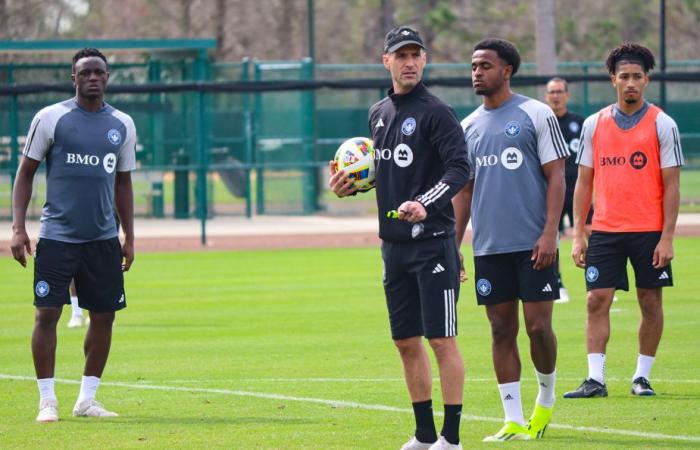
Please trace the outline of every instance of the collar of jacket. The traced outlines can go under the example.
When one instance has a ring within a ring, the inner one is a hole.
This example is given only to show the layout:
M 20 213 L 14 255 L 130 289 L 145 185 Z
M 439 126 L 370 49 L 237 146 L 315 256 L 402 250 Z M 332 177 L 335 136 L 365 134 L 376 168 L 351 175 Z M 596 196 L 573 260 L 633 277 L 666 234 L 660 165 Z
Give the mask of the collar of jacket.
M 393 87 L 389 89 L 388 94 L 387 94 L 393 103 L 397 104 L 408 101 L 411 99 L 416 97 L 427 91 L 427 89 L 421 80 L 411 91 L 405 94 L 398 94 L 394 93 Z

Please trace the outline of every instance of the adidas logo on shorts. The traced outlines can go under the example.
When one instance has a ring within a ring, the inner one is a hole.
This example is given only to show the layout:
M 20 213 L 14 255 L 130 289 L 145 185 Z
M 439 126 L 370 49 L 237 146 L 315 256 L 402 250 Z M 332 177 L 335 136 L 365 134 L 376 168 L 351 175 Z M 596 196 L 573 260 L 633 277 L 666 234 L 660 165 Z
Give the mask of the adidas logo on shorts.
M 445 269 L 442 265 L 438 263 L 435 267 L 432 272 L 434 274 L 438 273 L 446 271 L 445 270 Z
M 547 283 L 542 290 L 542 292 L 552 292 L 553 290 L 550 284 L 548 283 Z
M 667 272 L 665 271 L 663 271 L 658 278 L 660 280 L 669 279 L 669 276 Z

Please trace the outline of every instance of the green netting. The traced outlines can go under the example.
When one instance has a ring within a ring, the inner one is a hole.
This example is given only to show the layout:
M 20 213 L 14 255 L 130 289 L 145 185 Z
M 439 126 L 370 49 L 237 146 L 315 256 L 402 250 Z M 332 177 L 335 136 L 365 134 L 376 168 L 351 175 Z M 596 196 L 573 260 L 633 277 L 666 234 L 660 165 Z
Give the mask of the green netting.
M 380 88 L 358 88 L 254 93 L 224 92 L 194 92 L 131 94 L 108 93 L 107 101 L 134 117 L 139 135 L 137 154 L 138 169 L 134 176 L 137 214 L 150 216 L 191 217 L 201 211 L 202 185 L 207 190 L 207 216 L 227 214 L 302 214 L 321 210 L 336 214 L 365 213 L 373 208 L 370 194 L 341 204 L 325 189 L 327 161 L 332 158 L 338 145 L 350 136 L 368 136 L 367 109 L 386 94 Z M 312 80 L 389 79 L 382 65 L 313 65 L 310 60 L 237 62 L 207 65 L 204 74 L 197 71 L 194 59 L 182 59 L 111 65 L 111 84 L 173 83 L 201 79 L 217 81 L 262 80 Z M 52 92 L 0 97 L 0 218 L 10 217 L 10 183 L 17 159 L 12 153 L 14 128 L 20 150 L 33 115 L 44 106 L 63 100 L 71 95 Z M 700 82 L 666 82 L 666 110 L 678 123 L 689 170 L 700 167 Z M 0 64 L 0 83 L 68 83 L 70 64 Z M 585 81 L 570 84 L 571 98 L 570 109 L 586 115 L 612 102 L 615 94 L 608 81 Z M 482 102 L 469 88 L 434 87 L 433 92 L 452 106 L 461 120 Z M 425 79 L 469 76 L 470 68 L 467 64 L 434 64 L 426 67 Z M 561 75 L 604 74 L 602 63 L 560 63 Z M 683 204 L 694 205 L 700 203 L 700 183 L 694 183 L 694 173 L 684 174 Z M 674 72 L 700 72 L 700 61 L 676 61 L 669 63 L 668 70 Z M 37 217 L 43 203 L 43 178 L 40 174 L 30 208 L 31 216 Z M 652 82 L 645 95 L 658 104 L 661 98 L 661 82 Z M 517 86 L 517 92 L 537 98 L 541 96 L 541 86 Z M 525 75 L 535 73 L 533 64 L 524 64 L 520 72 Z M 198 183 L 197 174 L 207 176 L 204 184 Z
M 294 92 L 268 92 L 255 94 L 255 137 L 254 162 L 260 169 L 256 171 L 256 204 L 258 213 L 275 214 L 298 214 L 311 213 L 317 210 L 317 197 L 319 189 L 319 181 L 315 164 L 314 146 L 316 131 L 314 112 L 315 97 L 318 93 L 311 91 L 296 91 Z M 295 62 L 255 62 L 254 77 L 256 81 L 313 79 L 313 68 L 310 60 Z
M 198 93 L 188 92 L 180 93 L 124 94 L 110 93 L 108 88 L 107 101 L 115 107 L 128 113 L 134 119 L 138 134 L 137 161 L 138 168 L 134 175 L 136 213 L 140 215 L 174 215 L 174 210 L 185 208 L 180 217 L 195 215 L 198 198 L 192 172 L 202 159 L 198 152 L 199 139 L 203 140 L 206 164 L 236 166 L 250 162 L 251 157 L 247 154 L 244 135 L 245 113 L 249 108 L 244 95 L 232 94 L 203 95 L 204 111 L 202 122 L 202 133 L 197 133 Z M 12 102 L 16 102 L 18 145 L 20 151 L 24 144 L 26 131 L 35 113 L 43 107 L 69 98 L 71 94 L 53 93 L 41 93 L 0 98 L 0 214 L 0 218 L 10 218 L 9 186 L 16 162 L 12 157 Z M 175 62 L 152 61 L 138 64 L 114 64 L 110 66 L 110 85 L 190 81 L 195 79 L 194 63 L 191 59 Z M 246 199 L 245 174 L 241 182 L 240 168 L 228 167 L 212 170 L 210 175 L 215 181 L 209 196 L 209 210 L 241 215 L 246 213 Z M 70 64 L 15 64 L 0 66 L 0 83 L 70 83 Z M 212 69 L 211 77 L 217 80 L 242 80 L 248 78 L 247 62 L 222 65 Z M 176 200 L 173 196 L 174 166 L 188 166 L 177 172 L 183 174 L 188 186 L 185 192 L 188 198 Z M 35 199 L 30 206 L 29 216 L 38 217 L 43 200 L 44 187 L 40 184 L 35 191 Z M 213 202 L 225 198 L 225 204 L 217 208 Z M 44 179 L 42 173 L 36 178 Z

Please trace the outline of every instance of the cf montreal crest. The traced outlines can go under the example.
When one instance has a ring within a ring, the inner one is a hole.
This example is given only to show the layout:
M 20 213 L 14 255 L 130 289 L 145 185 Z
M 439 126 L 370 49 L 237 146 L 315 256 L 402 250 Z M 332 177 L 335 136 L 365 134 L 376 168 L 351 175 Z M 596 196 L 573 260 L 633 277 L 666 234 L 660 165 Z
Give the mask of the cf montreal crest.
M 505 128 L 505 132 L 506 136 L 513 138 L 519 135 L 521 129 L 520 124 L 516 121 L 511 121 L 506 124 Z
M 591 283 L 597 281 L 599 277 L 599 273 L 598 269 L 594 266 L 589 266 L 586 270 L 586 280 Z
M 50 290 L 49 284 L 45 281 L 42 280 L 37 283 L 35 287 L 35 292 L 38 297 L 45 297 L 49 294 Z
M 118 130 L 114 129 L 110 129 L 107 133 L 107 138 L 110 143 L 114 145 L 118 145 L 121 143 L 122 139 L 121 133 Z
M 487 296 L 491 293 L 492 287 L 490 282 L 486 279 L 481 278 L 477 282 L 477 290 L 480 296 Z
M 405 119 L 402 125 L 401 130 L 403 134 L 407 136 L 411 135 L 415 131 L 416 125 L 416 120 L 412 117 L 408 117 L 410 118 Z

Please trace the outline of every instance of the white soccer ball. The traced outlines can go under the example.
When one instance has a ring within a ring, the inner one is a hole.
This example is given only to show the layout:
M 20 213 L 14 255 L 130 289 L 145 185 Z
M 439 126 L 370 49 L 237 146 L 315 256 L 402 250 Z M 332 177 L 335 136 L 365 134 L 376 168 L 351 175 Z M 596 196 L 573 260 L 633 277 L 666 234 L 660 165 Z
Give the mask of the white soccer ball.
M 343 170 L 349 174 L 349 178 L 354 179 L 354 186 L 360 191 L 368 191 L 374 187 L 375 179 L 375 153 L 372 141 L 364 137 L 353 137 L 343 142 L 336 152 L 334 160 L 336 161 L 338 170 Z

